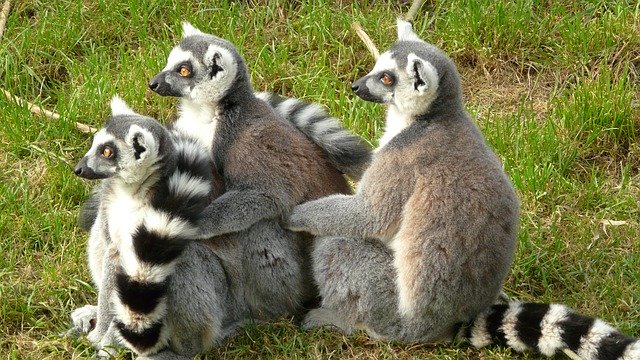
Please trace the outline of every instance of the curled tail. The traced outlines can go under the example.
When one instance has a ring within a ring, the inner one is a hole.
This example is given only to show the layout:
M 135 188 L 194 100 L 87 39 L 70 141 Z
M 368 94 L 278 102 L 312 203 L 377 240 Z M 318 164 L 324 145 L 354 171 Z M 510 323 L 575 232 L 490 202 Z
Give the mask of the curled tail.
M 293 124 L 317 145 L 324 150 L 333 166 L 340 171 L 355 180 L 359 180 L 361 176 L 369 165 L 371 157 L 371 149 L 362 139 L 343 128 L 338 119 L 329 115 L 320 105 L 293 98 L 284 98 L 270 93 L 260 92 L 255 95 L 270 105 L 275 111 Z
M 131 234 L 131 243 L 120 247 L 121 266 L 116 276 L 117 295 L 113 300 L 115 311 L 115 324 L 125 345 L 140 355 L 148 355 L 153 354 L 167 347 L 171 331 L 167 328 L 166 317 L 169 306 L 167 296 L 172 276 L 183 252 L 189 242 L 197 233 L 196 218 L 208 203 L 212 179 L 207 151 L 199 146 L 195 140 L 175 138 L 177 161 L 173 170 L 158 182 L 142 222 Z
M 640 340 L 623 334 L 601 320 L 581 315 L 561 304 L 548 304 L 526 303 L 511 300 L 508 304 L 499 304 L 493 305 L 477 317 L 470 326 L 466 327 L 462 336 L 475 347 L 479 348 L 492 344 L 497 344 L 510 347 L 519 352 L 531 350 L 550 356 L 567 349 L 572 351 L 584 360 L 640 360 Z

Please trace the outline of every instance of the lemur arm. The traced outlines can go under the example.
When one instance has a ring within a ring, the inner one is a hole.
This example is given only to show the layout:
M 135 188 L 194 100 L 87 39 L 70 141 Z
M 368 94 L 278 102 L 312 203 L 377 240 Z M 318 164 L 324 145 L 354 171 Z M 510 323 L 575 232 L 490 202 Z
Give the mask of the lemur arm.
M 283 212 L 281 207 L 275 197 L 259 190 L 232 190 L 225 193 L 216 199 L 204 210 L 199 218 L 198 223 L 199 233 L 197 238 L 202 239 L 206 239 L 223 234 L 241 231 L 246 229 L 260 220 L 280 217 Z
M 333 195 L 305 203 L 295 207 L 286 221 L 285 227 L 294 231 L 304 231 L 316 235 L 350 236 L 355 237 L 373 237 L 382 239 L 387 238 L 389 234 L 395 233 L 401 217 L 402 209 L 396 209 L 392 206 L 382 209 L 375 209 L 368 205 L 364 197 L 357 195 Z

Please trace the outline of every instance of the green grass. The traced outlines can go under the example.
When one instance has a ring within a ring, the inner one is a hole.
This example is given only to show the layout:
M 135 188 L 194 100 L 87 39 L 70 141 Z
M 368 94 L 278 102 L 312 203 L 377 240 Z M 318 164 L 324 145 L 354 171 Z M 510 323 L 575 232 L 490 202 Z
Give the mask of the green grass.
M 86 341 L 58 338 L 69 325 L 69 313 L 76 307 L 96 301 L 85 258 L 87 236 L 74 226 L 79 207 L 91 185 L 73 176 L 71 169 L 90 144 L 90 137 L 73 128 L 77 120 L 99 128 L 108 113 L 108 99 L 117 92 L 137 110 L 167 122 L 175 118 L 175 100 L 158 97 L 147 90 L 147 81 L 164 66 L 166 56 L 179 37 L 181 20 L 187 19 L 204 30 L 231 40 L 239 47 L 251 70 L 255 88 L 321 102 L 347 126 L 374 144 L 381 133 L 384 108 L 360 100 L 350 93 L 351 82 L 371 69 L 374 60 L 349 26 L 358 20 L 381 50 L 395 40 L 395 17 L 409 8 L 399 2 L 293 1 L 106 1 L 33 0 L 14 3 L 0 44 L 0 88 L 62 114 L 60 121 L 35 116 L 0 94 L 0 354 L 7 359 L 77 359 L 90 357 L 93 351 Z M 631 335 L 640 336 L 640 107 L 640 5 L 631 1 L 579 0 L 575 2 L 457 0 L 425 3 L 414 26 L 422 37 L 440 46 L 452 56 L 462 74 L 467 107 L 502 160 L 520 195 L 522 210 L 518 252 L 504 290 L 523 300 L 563 302 L 587 314 L 601 317 Z M 285 320 L 275 324 L 248 327 L 245 333 L 204 357 L 251 358 L 507 359 L 516 356 L 513 351 L 497 348 L 475 350 L 465 345 L 432 347 L 373 341 L 362 333 L 348 338 L 329 330 L 303 332 Z M 538 359 L 536 355 L 526 354 L 521 359 Z

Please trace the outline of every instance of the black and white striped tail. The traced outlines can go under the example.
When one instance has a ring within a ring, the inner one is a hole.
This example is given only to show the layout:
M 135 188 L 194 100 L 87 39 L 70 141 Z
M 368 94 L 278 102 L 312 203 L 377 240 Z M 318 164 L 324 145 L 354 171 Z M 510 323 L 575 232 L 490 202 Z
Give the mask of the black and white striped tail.
M 547 356 L 551 356 L 566 349 L 571 350 L 583 360 L 640 360 L 640 340 L 623 334 L 601 320 L 581 315 L 561 304 L 548 304 L 526 303 L 512 301 L 507 304 L 496 304 L 478 316 L 470 326 L 464 329 L 464 338 L 475 347 L 479 348 L 492 344 L 497 344 L 510 347 L 520 352 L 531 350 L 539 352 Z
M 371 160 L 371 149 L 362 139 L 343 128 L 339 120 L 331 116 L 318 104 L 305 102 L 294 98 L 284 98 L 270 93 L 260 92 L 255 95 L 269 104 L 282 116 L 293 124 L 317 145 L 326 152 L 330 161 L 335 168 L 356 180 L 359 179 Z
M 125 344 L 140 355 L 152 354 L 167 347 L 170 329 L 166 328 L 167 301 L 166 297 L 171 277 L 182 253 L 188 243 L 197 234 L 196 218 L 208 203 L 212 179 L 208 153 L 205 149 L 201 148 L 195 140 L 175 138 L 177 157 L 176 168 L 157 183 L 149 207 L 145 214 L 142 224 L 132 233 L 132 245 L 128 248 L 121 248 L 120 255 L 122 265 L 116 279 L 117 296 L 114 300 L 116 325 Z

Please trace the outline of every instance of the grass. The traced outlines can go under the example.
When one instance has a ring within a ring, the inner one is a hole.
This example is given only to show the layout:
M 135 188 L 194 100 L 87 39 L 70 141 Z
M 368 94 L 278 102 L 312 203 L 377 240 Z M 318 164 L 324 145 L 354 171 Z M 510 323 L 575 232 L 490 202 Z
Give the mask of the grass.
M 14 3 L 0 45 L 0 88 L 62 114 L 60 121 L 32 115 L 28 109 L 0 96 L 0 331 L 0 355 L 7 359 L 81 359 L 94 354 L 87 341 L 58 338 L 69 325 L 69 313 L 76 307 L 96 301 L 85 258 L 87 236 L 74 225 L 79 206 L 88 194 L 90 184 L 73 176 L 71 169 L 90 144 L 90 137 L 74 129 L 75 120 L 99 127 L 108 114 L 108 99 L 117 92 L 137 110 L 168 122 L 175 118 L 175 100 L 157 97 L 146 88 L 147 81 L 164 66 L 166 56 L 179 37 L 179 23 L 185 19 L 238 45 L 251 70 L 255 88 L 321 102 L 347 126 L 373 143 L 381 135 L 383 107 L 361 101 L 350 93 L 350 83 L 373 67 L 373 60 L 349 25 L 358 20 L 381 50 L 395 40 L 394 18 L 409 8 L 400 2 L 296 1 L 108 1 L 33 0 Z M 425 3 L 415 25 L 419 34 L 451 54 L 462 75 L 467 106 L 502 161 L 518 191 L 522 205 L 518 252 L 505 291 L 524 300 L 565 303 L 581 312 L 601 317 L 631 335 L 640 336 L 640 133 L 640 5 L 632 1 L 577 0 L 573 2 L 454 0 Z M 465 345 L 432 347 L 374 341 L 361 333 L 348 338 L 329 330 L 301 331 L 285 320 L 274 324 L 248 327 L 243 334 L 201 358 L 284 358 L 477 359 L 540 358 L 534 354 L 518 355 L 508 349 L 494 348 L 475 350 Z

